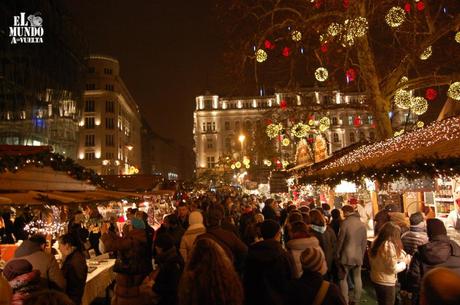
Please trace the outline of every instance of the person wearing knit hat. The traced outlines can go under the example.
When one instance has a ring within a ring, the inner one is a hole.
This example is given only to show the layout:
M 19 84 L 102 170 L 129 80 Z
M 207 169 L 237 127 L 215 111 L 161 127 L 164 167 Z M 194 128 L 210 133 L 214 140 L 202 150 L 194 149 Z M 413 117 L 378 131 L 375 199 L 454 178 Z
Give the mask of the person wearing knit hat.
M 12 289 L 12 293 L 11 304 L 22 304 L 29 296 L 33 292 L 39 290 L 40 276 L 40 272 L 37 270 L 33 270 L 33 266 L 27 260 L 23 259 L 15 259 L 17 260 L 12 260 L 7 263 L 2 273 Z
M 434 218 L 427 220 L 427 232 L 429 240 L 427 244 L 418 247 L 418 251 L 414 253 L 407 275 L 407 281 L 409 284 L 409 288 L 413 295 L 413 299 L 417 300 L 420 289 L 421 281 L 427 272 L 437 267 L 445 267 L 458 274 L 460 274 L 460 246 L 448 237 L 446 228 L 441 220 Z
M 206 233 L 206 229 L 203 223 L 204 219 L 202 213 L 199 211 L 194 211 L 190 213 L 188 220 L 189 226 L 184 234 L 181 239 L 180 246 L 180 253 L 184 261 L 187 262 L 197 236 Z
M 304 271 L 305 272 L 316 272 L 321 274 L 322 275 L 326 274 L 327 270 L 327 268 L 325 262 L 325 258 L 323 253 L 320 249 L 313 247 L 309 247 L 311 248 L 306 248 L 302 253 L 300 257 L 301 264 Z
M 346 305 L 345 300 L 338 286 L 331 282 L 324 281 L 323 276 L 327 270 L 324 254 L 320 248 L 312 247 L 308 247 L 300 256 L 303 272 L 300 278 L 292 281 L 288 287 L 286 295 L 286 305 L 292 305 L 313 304 L 314 300 L 317 304 L 328 305 Z

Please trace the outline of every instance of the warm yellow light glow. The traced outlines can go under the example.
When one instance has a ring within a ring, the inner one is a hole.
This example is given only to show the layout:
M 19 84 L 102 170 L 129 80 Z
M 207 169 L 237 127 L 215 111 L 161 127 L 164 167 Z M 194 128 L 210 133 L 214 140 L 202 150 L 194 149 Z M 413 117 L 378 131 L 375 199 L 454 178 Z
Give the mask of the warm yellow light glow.
M 451 84 L 448 90 L 448 96 L 453 99 L 459 101 L 460 101 L 460 82 L 455 82 Z
M 266 52 L 262 49 L 258 49 L 256 52 L 256 61 L 260 63 L 261 63 L 267 60 L 268 56 Z
M 322 67 L 316 69 L 315 73 L 315 77 L 318 81 L 322 82 L 326 80 L 327 80 L 328 76 L 328 70 L 326 68 Z
M 133 146 L 131 145 L 127 145 L 126 147 L 129 151 L 133 150 Z
M 291 36 L 292 40 L 297 42 L 301 40 L 302 38 L 302 33 L 299 31 L 296 30 L 292 32 Z
M 389 26 L 395 28 L 400 26 L 406 19 L 406 14 L 404 10 L 400 7 L 392 7 L 388 12 L 385 18 L 386 21 Z
M 244 136 L 246 135 L 239 135 L 238 139 L 242 144 L 244 142 L 246 137 Z

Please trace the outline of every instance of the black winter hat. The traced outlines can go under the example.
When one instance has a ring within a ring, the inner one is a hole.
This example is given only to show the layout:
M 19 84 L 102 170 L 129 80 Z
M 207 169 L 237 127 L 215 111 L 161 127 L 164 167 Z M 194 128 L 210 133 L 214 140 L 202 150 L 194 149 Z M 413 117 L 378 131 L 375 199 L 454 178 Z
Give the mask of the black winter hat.
M 432 219 L 428 219 L 427 222 L 427 234 L 430 239 L 435 236 L 442 235 L 447 235 L 447 232 L 444 224 L 441 220 L 434 218 Z

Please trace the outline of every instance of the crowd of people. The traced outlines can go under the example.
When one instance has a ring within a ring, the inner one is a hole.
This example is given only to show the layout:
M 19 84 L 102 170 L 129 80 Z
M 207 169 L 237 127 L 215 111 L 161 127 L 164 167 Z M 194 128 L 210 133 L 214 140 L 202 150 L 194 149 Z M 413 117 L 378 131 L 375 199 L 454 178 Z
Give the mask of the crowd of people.
M 59 250 L 63 258 L 61 264 L 45 249 L 47 241 L 44 236 L 34 235 L 22 243 L 4 269 L 0 284 L 0 304 L 81 304 L 88 271 L 86 260 L 89 248 L 98 253 L 109 253 L 116 259 L 114 267 L 116 274 L 111 303 L 115 305 L 133 304 L 188 305 L 279 305 L 360 304 L 363 288 L 362 270 L 369 272 L 379 305 L 395 305 L 401 297 L 415 305 L 460 304 L 460 246 L 449 238 L 443 222 L 437 219 L 427 219 L 423 213 L 412 213 L 407 224 L 396 206 L 389 205 L 375 216 L 376 235 L 371 243 L 368 238 L 368 218 L 363 217 L 363 205 L 352 199 L 340 209 L 331 209 L 326 203 L 320 206 L 304 203 L 299 205 L 251 196 L 225 196 L 209 193 L 196 198 L 179 202 L 174 213 L 165 216 L 162 225 L 156 230 L 149 225 L 146 213 L 133 209 L 127 210 L 126 221 L 121 229 L 113 223 L 103 222 L 97 232 L 92 234 L 84 225 L 81 214 L 74 215 L 65 235 L 59 237 Z

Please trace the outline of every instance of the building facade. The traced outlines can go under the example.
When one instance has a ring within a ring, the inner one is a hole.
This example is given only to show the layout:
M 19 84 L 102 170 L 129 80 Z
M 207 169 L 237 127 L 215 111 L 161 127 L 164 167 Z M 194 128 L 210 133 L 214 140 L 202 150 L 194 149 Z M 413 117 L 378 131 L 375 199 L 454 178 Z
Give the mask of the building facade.
M 6 0 L 0 2 L 0 23 L 2 30 L 0 36 L 0 144 L 37 146 L 42 145 L 52 146 L 53 151 L 74 159 L 77 158 L 78 123 L 81 117 L 81 107 L 84 84 L 85 59 L 87 48 L 86 43 L 78 28 L 72 23 L 68 13 L 64 10 L 61 4 L 55 1 L 43 0 L 32 3 L 25 0 Z M 44 42 L 33 44 L 13 44 L 9 35 L 9 28 L 13 26 L 15 18 L 21 13 L 33 14 L 39 10 L 43 21 Z
M 80 134 L 78 146 L 78 162 L 83 166 L 94 169 L 97 173 L 105 175 L 122 175 L 139 173 L 141 168 L 141 120 L 139 109 L 120 76 L 120 66 L 118 60 L 112 57 L 100 55 L 91 55 L 86 59 L 87 75 L 83 101 L 83 116 L 79 123 L 80 129 Z
M 247 155 L 250 150 L 255 150 L 254 138 L 247 135 L 254 135 L 257 129 L 264 129 L 270 112 L 280 108 L 282 103 L 286 106 L 307 113 L 329 117 L 331 123 L 329 128 L 323 133 L 327 144 L 327 149 L 329 154 L 362 140 L 374 141 L 376 134 L 374 119 L 368 108 L 365 95 L 354 93 L 343 93 L 336 91 L 305 90 L 301 92 L 287 93 L 276 93 L 272 96 L 231 98 L 220 97 L 216 95 L 196 96 L 196 108 L 194 114 L 194 149 L 196 156 L 196 172 L 199 174 L 210 169 L 214 170 L 221 164 L 222 158 L 230 158 L 236 154 Z M 295 162 L 295 144 L 288 147 L 281 147 L 279 152 L 283 159 L 291 163 Z M 402 113 L 398 112 L 393 115 L 400 123 Z M 264 160 L 251 160 L 260 165 Z

